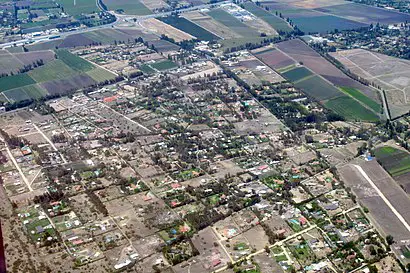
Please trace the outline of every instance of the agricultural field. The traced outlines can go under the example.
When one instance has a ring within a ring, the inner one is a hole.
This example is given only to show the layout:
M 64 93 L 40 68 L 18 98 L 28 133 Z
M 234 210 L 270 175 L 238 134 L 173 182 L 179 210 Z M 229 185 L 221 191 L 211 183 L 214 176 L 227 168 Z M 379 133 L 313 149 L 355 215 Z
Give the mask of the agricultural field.
M 112 10 L 118 13 L 130 15 L 147 15 L 152 13 L 150 9 L 147 8 L 144 4 L 137 0 L 103 0 L 103 2 L 107 7 L 110 10 Z
M 369 25 L 372 23 L 390 24 L 410 21 L 410 15 L 394 11 L 365 5 L 357 4 L 345 1 L 336 1 L 326 2 L 322 0 L 305 1 L 307 0 L 293 1 L 287 0 L 282 2 L 272 1 L 261 2 L 261 6 L 270 10 L 270 12 L 278 12 L 282 14 L 284 18 L 290 18 L 300 29 L 306 33 L 328 32 L 336 29 L 341 30 L 354 29 Z
M 100 11 L 99 10 L 96 4 L 96 1 L 90 0 L 76 0 L 75 2 L 71 0 L 55 0 L 57 3 L 64 7 L 64 11 L 69 14 L 76 17 L 82 14 L 88 14 L 96 12 Z
M 217 40 L 220 38 L 214 34 L 195 24 L 185 18 L 181 17 L 171 16 L 167 16 L 169 17 L 163 17 L 158 19 L 161 20 L 161 21 L 172 26 L 185 32 L 201 40 L 212 41 Z
M 387 101 L 392 118 L 397 117 L 408 112 L 410 109 L 410 61 L 408 60 L 396 58 L 374 52 L 367 51 L 362 49 L 353 49 L 351 50 L 339 51 L 331 54 L 331 56 L 335 58 L 353 73 L 372 82 L 385 91 Z
M 293 69 L 292 69 L 282 73 L 282 75 L 290 81 L 295 82 L 302 80 L 314 74 L 309 70 L 304 67 L 298 67 Z
M 327 101 L 324 106 L 334 111 L 344 117 L 348 120 L 356 120 L 374 122 L 378 121 L 379 117 L 377 115 L 370 111 L 355 100 L 348 96 L 344 96 L 336 98 Z
M 63 94 L 67 92 L 79 89 L 102 82 L 115 79 L 116 75 L 85 60 L 65 50 L 57 50 L 51 53 L 58 58 L 50 61 L 27 72 L 10 76 L 0 78 L 0 90 L 3 98 L 12 103 L 33 99 L 39 99 L 50 95 Z M 37 54 L 41 57 L 41 52 Z
M 240 21 L 233 16 L 227 12 L 221 9 L 214 9 L 207 13 L 207 14 L 220 23 L 224 25 L 242 37 L 246 37 L 250 38 L 255 37 L 260 37 L 260 34 L 254 29 L 248 26 L 244 23 Z
M 321 77 L 316 75 L 300 81 L 295 84 L 295 86 L 301 89 L 308 95 L 319 101 L 323 101 L 343 96 L 343 93 L 338 89 L 326 81 L 321 78 Z
M 276 44 L 277 48 L 295 60 L 301 63 L 315 73 L 321 76 L 332 83 L 334 85 L 338 87 L 347 87 L 354 88 L 361 91 L 365 95 L 379 103 L 380 99 L 379 92 L 375 89 L 364 85 L 352 79 L 346 75 L 335 66 L 317 53 L 302 41 L 298 39 L 287 41 Z
M 381 113 L 382 111 L 382 106 L 378 103 L 370 98 L 366 96 L 358 90 L 354 88 L 344 87 L 340 87 L 341 90 L 345 93 L 349 95 L 357 100 L 371 109 L 376 113 Z
M 293 29 L 286 21 L 258 6 L 252 2 L 247 2 L 243 4 L 243 5 L 245 9 L 266 22 L 272 27 L 279 32 L 279 31 L 288 32 L 292 31 Z
M 39 61 L 46 63 L 54 59 L 54 52 L 52 51 L 30 52 L 12 53 L 5 51 L 0 53 L 0 75 L 4 73 L 4 74 L 8 74 L 12 72 L 15 73 L 17 72 L 26 65 L 33 65 L 33 63 L 37 63 Z
M 151 18 L 140 22 L 140 25 L 149 30 L 159 35 L 165 35 L 170 38 L 174 39 L 177 43 L 178 42 L 185 40 L 191 40 L 195 38 L 195 37 L 191 35 L 173 27 L 161 21 L 154 18 Z
M 392 177 L 396 177 L 402 175 L 410 173 L 410 155 L 407 151 L 389 146 L 384 146 L 375 149 L 375 155 L 378 160 L 381 164 L 389 173 Z
M 176 66 L 178 65 L 169 60 L 166 60 L 162 61 L 156 62 L 152 64 L 150 64 L 151 68 L 161 71 L 167 70 L 178 67 Z
M 278 50 L 275 49 L 277 48 L 268 47 L 267 49 L 265 48 L 258 49 L 251 52 L 255 55 L 255 56 L 267 65 L 274 69 L 280 70 L 279 69 L 288 67 L 296 63 L 290 58 Z
M 221 23 L 215 20 L 210 16 L 203 12 L 194 11 L 196 12 L 191 12 L 184 14 L 184 17 L 212 33 L 216 34 L 216 35 L 225 39 L 241 38 L 239 37 L 242 37 L 238 34 L 234 32 L 229 28 Z

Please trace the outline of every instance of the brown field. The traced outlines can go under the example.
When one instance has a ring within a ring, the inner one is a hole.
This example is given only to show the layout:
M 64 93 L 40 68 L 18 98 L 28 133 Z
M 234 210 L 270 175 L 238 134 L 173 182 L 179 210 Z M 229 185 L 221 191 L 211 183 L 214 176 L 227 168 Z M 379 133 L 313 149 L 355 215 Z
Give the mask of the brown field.
M 393 117 L 406 113 L 410 110 L 410 61 L 392 57 L 378 53 L 368 51 L 361 49 L 355 49 L 351 50 L 341 51 L 330 54 L 351 71 L 357 75 L 377 84 L 382 89 L 386 91 L 386 95 L 392 116 Z
M 311 9 L 319 8 L 324 7 L 336 5 L 340 4 L 344 4 L 347 2 L 343 0 L 336 0 L 332 1 L 324 0 L 299 0 L 293 1 L 285 0 L 284 3 L 288 3 L 293 6 L 296 7 Z
M 184 14 L 184 17 L 189 20 L 199 25 L 210 32 L 215 34 L 225 39 L 240 38 L 241 36 L 230 29 L 224 25 L 218 22 L 208 15 L 204 13 L 195 11 L 196 12 L 191 12 Z
M 144 21 L 140 22 L 140 25 L 144 28 L 158 34 L 159 35 L 163 34 L 173 39 L 177 42 L 194 39 L 195 37 L 180 30 L 173 27 L 154 18 L 151 18 Z

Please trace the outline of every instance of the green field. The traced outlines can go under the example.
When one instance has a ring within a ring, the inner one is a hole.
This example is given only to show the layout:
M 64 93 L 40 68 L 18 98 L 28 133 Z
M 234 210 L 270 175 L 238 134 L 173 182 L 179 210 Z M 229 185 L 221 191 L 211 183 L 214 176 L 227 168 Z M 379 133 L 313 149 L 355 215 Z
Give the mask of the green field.
M 197 25 L 186 19 L 181 17 L 171 16 L 167 16 L 169 17 L 165 17 L 157 18 L 160 20 L 172 26 L 185 32 L 190 34 L 200 40 L 204 40 L 209 41 L 219 40 L 220 38 L 217 36 Z
M 207 13 L 207 14 L 213 18 L 217 21 L 223 24 L 229 28 L 234 32 L 238 34 L 243 37 L 260 37 L 260 34 L 255 30 L 243 23 L 227 12 L 221 9 L 214 9 Z
M 102 68 L 98 67 L 96 68 L 95 68 L 90 71 L 86 72 L 86 74 L 92 78 L 94 80 L 99 83 L 108 80 L 114 79 L 116 76 L 116 75 Z
M 85 72 L 89 71 L 94 68 L 94 65 L 91 63 L 73 54 L 66 50 L 56 50 L 56 54 L 57 58 L 58 59 L 62 61 L 71 68 L 77 71 L 81 72 Z
M 10 90 L 4 91 L 4 95 L 12 102 L 16 102 L 33 99 L 39 99 L 44 97 L 48 94 L 46 90 L 41 87 L 37 84 L 31 84 L 33 85 L 29 85 Z
M 149 65 L 144 64 L 140 66 L 140 70 L 145 74 L 148 74 L 155 73 L 155 70 L 150 67 Z
M 314 74 L 311 71 L 304 67 L 298 67 L 287 71 L 281 74 L 285 77 L 285 78 L 293 82 L 296 82 L 305 78 Z
M 152 14 L 152 11 L 139 1 L 138 0 L 128 1 L 128 2 L 124 0 L 103 0 L 103 3 L 107 6 L 109 10 L 113 10 L 119 12 L 123 14 L 132 15 L 147 15 Z
M 381 113 L 382 112 L 382 108 L 381 105 L 372 99 L 366 96 L 361 92 L 358 90 L 354 88 L 346 87 L 340 87 L 341 90 L 345 93 L 351 96 L 362 103 L 367 106 L 371 109 L 377 113 Z
M 375 155 L 378 160 L 381 164 L 391 176 L 395 177 L 409 173 L 410 173 L 410 154 L 406 151 L 389 146 L 383 146 L 385 147 L 375 148 Z
M 56 0 L 54 1 L 64 7 L 64 11 L 69 14 L 76 17 L 82 14 L 87 14 L 100 11 L 96 5 L 96 1 L 94 0 L 74 0 L 76 1 L 70 0 Z
M 348 120 L 356 120 L 374 122 L 378 121 L 379 117 L 377 115 L 370 111 L 355 100 L 348 96 L 337 97 L 326 102 L 325 105 L 328 109 L 332 110 L 344 117 Z
M 27 74 L 19 74 L 11 76 L 5 77 L 0 78 L 0 91 L 3 91 L 20 87 L 37 83 Z
M 248 43 L 252 43 L 254 44 L 261 43 L 263 40 L 268 39 L 273 37 L 275 36 L 268 36 L 266 37 L 246 37 L 240 38 L 226 39 L 218 41 L 221 45 L 223 50 L 234 47 L 242 46 Z
M 62 79 L 67 78 L 67 77 L 78 73 L 63 62 L 63 61 L 59 59 L 50 62 L 29 72 L 28 71 L 28 75 L 38 83 L 43 82 L 50 81 L 58 79 Z
M 316 75 L 317 76 L 310 77 L 295 83 L 296 87 L 301 89 L 303 92 L 317 100 L 322 101 L 332 99 L 344 95 L 341 91 L 320 77 Z
M 177 67 L 177 65 L 173 62 L 169 60 L 165 60 L 165 61 L 156 62 L 150 65 L 151 67 L 160 71 L 167 70 Z
M 279 17 L 269 12 L 264 9 L 259 7 L 255 4 L 252 2 L 247 2 L 243 4 L 243 5 L 245 9 L 266 22 L 276 30 L 279 31 L 289 32 L 293 30 L 285 20 L 283 20 Z

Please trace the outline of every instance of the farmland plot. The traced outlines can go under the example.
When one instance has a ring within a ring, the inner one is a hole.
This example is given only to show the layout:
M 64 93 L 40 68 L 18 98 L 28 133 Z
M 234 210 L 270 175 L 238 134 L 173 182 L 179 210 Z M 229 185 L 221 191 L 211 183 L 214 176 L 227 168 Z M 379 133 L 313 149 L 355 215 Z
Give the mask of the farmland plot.
M 169 24 L 176 28 L 181 30 L 194 36 L 201 40 L 211 41 L 220 39 L 219 38 L 219 37 L 213 34 L 199 26 L 186 19 L 187 18 L 172 16 L 170 16 L 166 17 L 158 18 L 165 23 Z
M 257 31 L 243 23 L 227 12 L 221 9 L 216 9 L 209 12 L 208 11 L 208 15 L 209 15 L 217 21 L 221 23 L 236 33 L 243 37 L 259 37 L 260 35 Z
M 272 27 L 276 30 L 279 31 L 289 32 L 293 30 L 291 26 L 284 20 L 276 16 L 262 8 L 259 7 L 255 4 L 251 2 L 245 2 L 244 5 L 245 9 L 266 22 Z

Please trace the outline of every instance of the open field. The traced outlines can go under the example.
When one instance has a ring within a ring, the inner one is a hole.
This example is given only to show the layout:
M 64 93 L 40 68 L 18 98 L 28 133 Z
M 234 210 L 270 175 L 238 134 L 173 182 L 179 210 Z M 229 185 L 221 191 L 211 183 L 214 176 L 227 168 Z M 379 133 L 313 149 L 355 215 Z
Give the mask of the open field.
M 302 41 L 298 39 L 296 39 L 283 42 L 279 43 L 275 46 L 282 51 L 298 62 L 302 62 L 304 66 L 308 68 L 312 71 L 323 77 L 329 81 L 336 86 L 341 87 L 349 87 L 354 88 L 358 90 L 370 98 L 378 102 L 380 101 L 379 95 L 378 91 L 370 87 L 364 85 L 352 79 L 346 75 L 332 64 L 317 53 Z
M 251 2 L 247 2 L 243 4 L 245 9 L 266 22 L 277 31 L 281 31 L 288 32 L 293 30 L 291 26 L 284 20 L 278 17 L 262 8 L 259 7 L 255 4 Z
M 274 69 L 278 69 L 282 68 L 287 67 L 294 64 L 295 62 L 290 58 L 278 50 L 274 48 L 267 48 L 269 49 L 262 48 L 264 49 L 260 49 L 252 51 L 253 54 L 259 59 L 267 65 Z
M 260 34 L 254 29 L 248 26 L 244 23 L 240 21 L 233 16 L 227 12 L 221 9 L 214 9 L 207 13 L 212 17 L 212 18 L 224 25 L 236 33 L 243 37 L 260 37 Z
M 380 147 L 375 149 L 375 155 L 378 160 L 384 168 L 388 171 L 391 176 L 395 177 L 406 174 L 410 173 L 410 155 L 407 151 L 389 146 Z
M 284 77 L 293 82 L 297 82 L 298 81 L 306 78 L 314 74 L 309 70 L 304 67 L 298 67 L 287 71 L 281 74 L 284 76 Z
M 158 19 L 174 27 L 192 35 L 196 37 L 201 40 L 205 40 L 210 41 L 217 40 L 220 38 L 199 26 L 186 19 L 187 18 L 173 16 L 169 16 L 167 17 L 163 17 Z
M 378 53 L 368 51 L 361 49 L 354 49 L 337 52 L 330 54 L 351 71 L 357 75 L 364 78 L 369 81 L 374 83 L 382 89 L 386 91 L 386 95 L 392 117 L 396 117 L 406 113 L 410 110 L 410 61 L 392 57 Z
M 150 65 L 151 67 L 160 71 L 167 70 L 177 67 L 177 65 L 173 62 L 169 60 L 166 60 L 162 61 L 156 62 Z
M 344 117 L 348 120 L 355 120 L 375 122 L 379 120 L 379 118 L 377 115 L 370 111 L 355 100 L 348 96 L 344 96 L 335 98 L 328 101 L 324 104 L 326 107 L 334 111 Z
M 374 111 L 376 113 L 378 113 L 382 112 L 382 107 L 380 104 L 366 96 L 358 90 L 354 88 L 344 87 L 340 87 L 341 90 L 345 93 L 351 96 Z
M 54 52 L 50 51 L 31 52 L 27 52 L 15 53 L 13 54 L 6 51 L 0 53 L 0 74 L 8 74 L 11 72 L 16 73 L 20 69 L 24 67 L 24 65 L 32 65 L 38 61 L 42 60 L 44 64 L 54 59 Z
M 52 96 L 58 94 L 62 95 L 69 91 L 72 91 L 110 80 L 115 79 L 116 75 L 85 60 L 65 50 L 55 50 L 56 59 L 48 62 L 25 73 L 0 78 L 0 91 L 3 91 L 2 100 L 6 99 L 11 103 L 34 99 L 39 99 L 48 96 Z M 42 52 L 32 52 L 40 56 Z M 51 55 L 48 50 L 46 54 Z M 54 58 L 54 51 L 52 55 Z
M 144 4 L 137 0 L 103 0 L 104 3 L 108 8 L 110 10 L 129 15 L 147 15 L 152 13 L 150 9 L 147 8 Z
M 387 24 L 399 23 L 403 22 L 410 21 L 410 15 L 390 10 L 343 1 L 337 1 L 309 0 L 295 1 L 291 0 L 279 1 L 266 1 L 261 3 L 263 7 L 268 7 L 271 12 L 279 11 L 286 18 L 290 18 L 300 29 L 306 33 L 326 32 L 335 30 L 336 29 L 340 30 L 353 29 L 376 23 Z
M 139 0 L 140 2 L 152 11 L 163 8 L 168 7 L 168 5 L 165 1 L 161 0 Z
M 195 12 L 191 12 L 184 14 L 184 17 L 193 22 L 199 25 L 210 32 L 214 33 L 219 36 L 225 39 L 240 38 L 241 36 L 230 29 L 221 23 L 215 20 L 210 16 L 205 13 L 196 11 Z
M 74 16 L 78 16 L 82 14 L 87 14 L 95 12 L 98 12 L 99 10 L 96 4 L 96 1 L 90 0 L 78 0 L 74 1 L 70 0 L 56 0 L 57 3 L 64 7 L 64 11 L 69 14 Z
M 308 95 L 319 101 L 322 101 L 332 99 L 338 97 L 343 96 L 343 93 L 335 87 L 329 83 L 318 76 L 314 76 L 300 81 L 295 84 L 295 86 L 301 89 Z
M 173 27 L 161 21 L 154 18 L 151 18 L 144 21 L 140 22 L 140 25 L 144 28 L 149 30 L 159 35 L 165 35 L 170 38 L 174 39 L 177 42 L 194 39 L 195 37 L 191 35 Z

